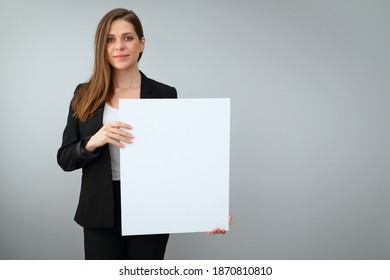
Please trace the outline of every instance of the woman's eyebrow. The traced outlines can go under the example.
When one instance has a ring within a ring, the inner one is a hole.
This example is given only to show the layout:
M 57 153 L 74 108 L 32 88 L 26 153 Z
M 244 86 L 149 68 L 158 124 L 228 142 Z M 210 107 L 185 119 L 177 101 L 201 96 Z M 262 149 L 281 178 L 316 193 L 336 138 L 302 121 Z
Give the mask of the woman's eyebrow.
M 130 35 L 134 35 L 130 32 L 125 32 L 127 33 L 124 33 L 120 36 Z M 112 37 L 116 37 L 115 36 L 114 34 L 108 34 L 108 36 Z

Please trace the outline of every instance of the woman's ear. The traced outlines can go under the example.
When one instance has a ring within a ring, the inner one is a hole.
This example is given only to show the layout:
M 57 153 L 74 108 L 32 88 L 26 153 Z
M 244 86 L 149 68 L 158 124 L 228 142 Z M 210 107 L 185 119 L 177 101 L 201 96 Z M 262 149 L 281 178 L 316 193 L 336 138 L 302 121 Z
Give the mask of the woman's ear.
M 140 53 L 143 53 L 145 46 L 145 37 L 142 37 L 140 41 Z

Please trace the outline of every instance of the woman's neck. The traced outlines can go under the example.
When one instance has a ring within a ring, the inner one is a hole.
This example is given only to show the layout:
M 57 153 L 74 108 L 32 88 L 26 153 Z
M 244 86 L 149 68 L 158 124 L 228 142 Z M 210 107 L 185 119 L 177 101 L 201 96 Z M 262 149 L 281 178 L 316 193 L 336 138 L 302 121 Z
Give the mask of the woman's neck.
M 141 76 L 138 67 L 135 67 L 131 69 L 121 70 L 113 70 L 112 75 L 112 80 L 114 88 L 119 88 L 123 90 L 125 89 L 134 88 L 139 88 L 141 83 Z

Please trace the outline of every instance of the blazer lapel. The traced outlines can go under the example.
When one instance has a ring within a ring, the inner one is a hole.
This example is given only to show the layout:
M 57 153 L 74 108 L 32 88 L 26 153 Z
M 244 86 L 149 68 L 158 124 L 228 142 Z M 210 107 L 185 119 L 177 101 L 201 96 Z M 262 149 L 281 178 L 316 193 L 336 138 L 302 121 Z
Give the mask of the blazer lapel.
M 141 92 L 140 97 L 141 99 L 148 98 L 153 98 L 152 93 L 152 89 L 150 85 L 149 79 L 140 71 L 141 77 Z
M 97 131 L 98 132 L 103 125 L 103 120 L 104 104 L 103 102 L 94 113 L 92 117 L 88 118 L 85 122 L 80 122 L 80 126 L 83 128 L 80 131 L 83 137 L 94 135 Z

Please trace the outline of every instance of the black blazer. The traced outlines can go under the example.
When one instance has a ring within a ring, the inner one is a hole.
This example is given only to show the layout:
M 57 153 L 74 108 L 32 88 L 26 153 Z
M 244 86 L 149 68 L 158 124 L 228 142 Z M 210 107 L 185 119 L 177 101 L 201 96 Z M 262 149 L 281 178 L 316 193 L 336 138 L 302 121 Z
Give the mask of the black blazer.
M 80 225 L 86 228 L 108 228 L 113 226 L 114 222 L 114 203 L 110 152 L 107 144 L 97 149 L 92 154 L 86 151 L 85 146 L 88 141 L 102 126 L 104 104 L 102 104 L 90 118 L 83 122 L 73 116 L 73 111 L 70 105 L 66 126 L 64 130 L 62 144 L 57 153 L 57 162 L 64 171 L 71 171 L 82 168 L 82 180 L 79 201 L 74 220 Z M 177 94 L 176 89 L 148 78 L 141 71 L 141 98 L 177 98 Z M 75 89 L 75 95 L 80 86 Z

